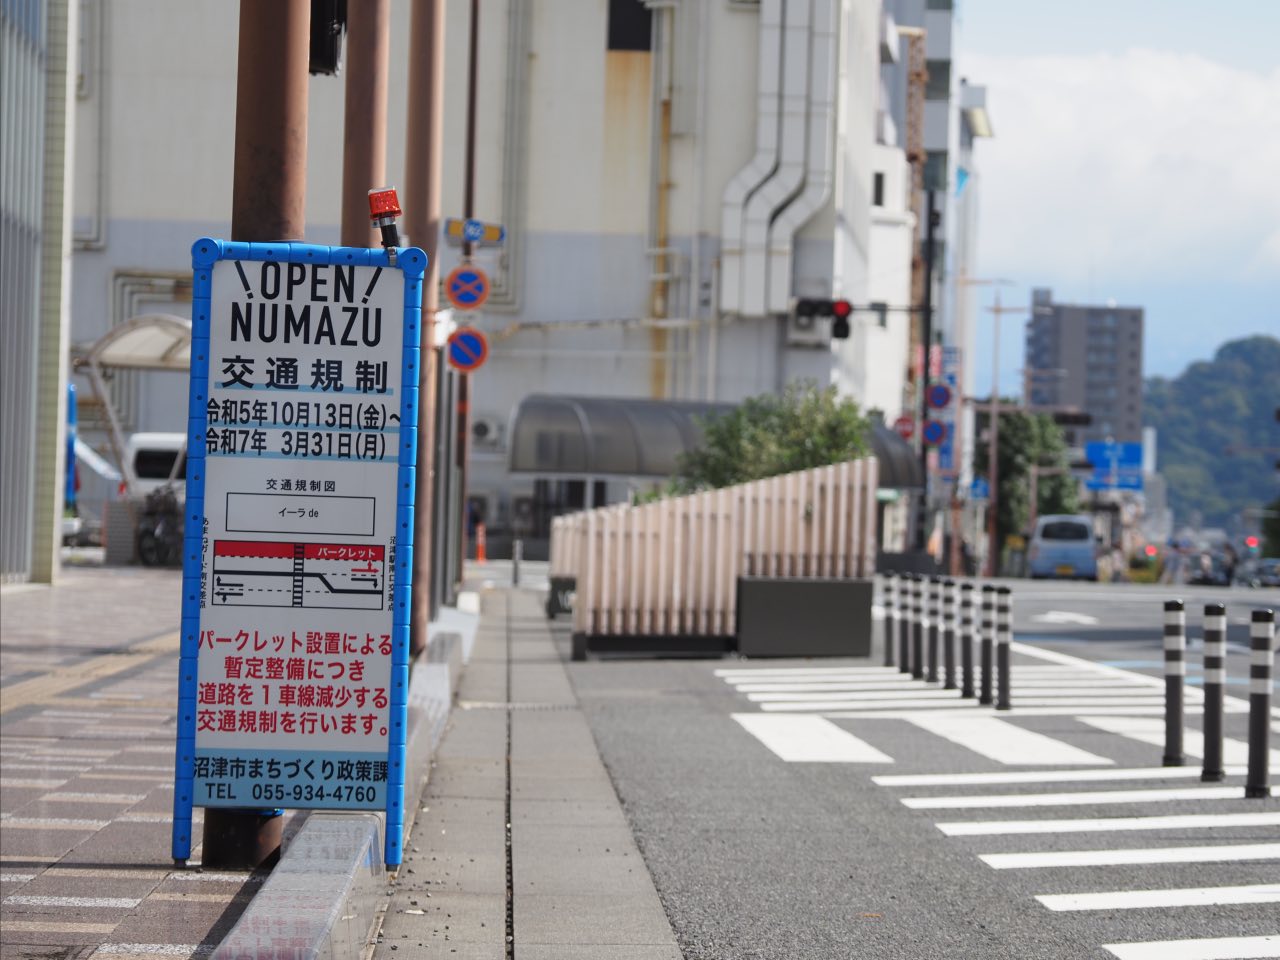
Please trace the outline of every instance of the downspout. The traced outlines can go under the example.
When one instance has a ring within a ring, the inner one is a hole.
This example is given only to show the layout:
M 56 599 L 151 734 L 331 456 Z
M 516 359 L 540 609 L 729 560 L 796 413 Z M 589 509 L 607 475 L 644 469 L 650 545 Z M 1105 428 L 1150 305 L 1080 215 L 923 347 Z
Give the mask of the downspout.
M 769 230 L 767 285 L 767 310 L 772 313 L 789 312 L 792 287 L 792 269 L 795 234 L 830 199 L 834 180 L 834 139 L 837 60 L 837 32 L 839 8 L 836 0 L 813 0 L 813 15 L 807 61 L 809 67 L 807 116 L 806 163 L 803 192 L 776 216 Z
M 651 282 L 649 316 L 657 321 L 667 318 L 671 267 L 669 251 L 669 218 L 672 80 L 671 61 L 674 12 L 671 0 L 654 5 L 653 34 L 653 62 L 656 116 L 659 134 L 656 145 L 653 223 L 651 250 L 653 256 Z M 667 398 L 670 374 L 668 330 L 660 323 L 650 327 L 650 346 L 655 358 L 650 373 L 650 395 L 654 400 Z
M 781 118 L 777 172 L 747 201 L 744 219 L 741 314 L 748 316 L 764 316 L 768 313 L 766 295 L 770 222 L 798 195 L 805 182 L 805 134 L 807 107 L 809 96 L 806 65 L 810 46 L 811 0 L 791 0 L 783 27 Z
M 750 198 L 777 169 L 782 60 L 782 0 L 761 0 L 759 11 L 759 31 L 756 133 L 756 151 L 750 161 L 730 180 L 723 193 L 721 206 L 720 309 L 727 313 L 742 313 L 743 242 L 745 209 Z
M 714 386 L 710 385 L 715 373 L 714 349 L 717 318 L 715 311 L 710 312 L 711 331 L 708 336 L 707 382 L 700 392 L 697 388 L 698 365 L 695 347 L 702 333 L 701 250 L 703 240 L 702 219 L 703 200 L 705 193 L 705 155 L 703 147 L 706 123 L 708 40 L 709 29 L 708 12 L 710 5 L 704 2 L 697 4 L 697 60 L 695 114 L 691 161 L 694 173 L 692 237 L 690 259 L 688 316 L 691 321 L 691 345 L 695 348 L 690 364 L 690 399 L 710 399 L 714 392 Z

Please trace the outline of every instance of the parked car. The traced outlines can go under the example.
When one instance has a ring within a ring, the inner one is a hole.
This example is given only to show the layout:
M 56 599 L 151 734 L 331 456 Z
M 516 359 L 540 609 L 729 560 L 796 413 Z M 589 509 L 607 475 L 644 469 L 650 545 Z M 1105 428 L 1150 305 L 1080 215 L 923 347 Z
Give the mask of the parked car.
M 134 495 L 145 496 L 169 484 L 172 476 L 175 490 L 180 499 L 184 499 L 186 462 L 185 452 L 187 436 L 183 433 L 144 432 L 131 434 L 127 439 L 125 455 L 131 466 L 135 478 Z
M 1096 580 L 1098 575 L 1098 546 L 1094 535 L 1092 518 L 1086 515 L 1046 515 L 1038 519 L 1029 544 L 1027 556 L 1029 576 L 1034 579 L 1052 578 Z

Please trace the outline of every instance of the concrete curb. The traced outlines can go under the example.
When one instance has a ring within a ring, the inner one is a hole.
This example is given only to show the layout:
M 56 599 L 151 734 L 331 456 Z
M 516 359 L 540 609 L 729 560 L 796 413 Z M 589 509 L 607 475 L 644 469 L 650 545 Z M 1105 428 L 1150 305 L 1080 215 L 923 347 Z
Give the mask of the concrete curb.
M 237 923 L 212 954 L 212 960 L 255 960 L 268 956 L 276 960 L 360 960 L 387 899 L 383 841 L 385 815 L 381 813 L 313 811 L 286 844 L 279 862 Z M 412 666 L 409 692 L 405 836 L 409 834 L 432 759 L 444 732 L 479 621 L 476 615 L 442 607 L 441 616 L 429 626 L 429 648 Z

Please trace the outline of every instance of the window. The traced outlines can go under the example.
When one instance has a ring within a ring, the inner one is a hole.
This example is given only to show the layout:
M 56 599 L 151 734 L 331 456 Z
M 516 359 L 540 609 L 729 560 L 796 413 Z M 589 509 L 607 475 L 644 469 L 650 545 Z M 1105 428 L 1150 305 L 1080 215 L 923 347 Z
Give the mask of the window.
M 923 187 L 927 190 L 945 190 L 947 186 L 947 176 L 948 156 L 946 151 L 928 151 L 923 176 Z
M 1090 530 L 1084 523 L 1069 521 L 1056 521 L 1045 524 L 1041 532 L 1041 539 L 1045 540 L 1066 541 L 1086 541 L 1090 539 Z
M 641 0 L 609 0 L 607 49 L 612 50 L 637 51 L 650 51 L 652 39 L 651 13 Z
M 874 206 L 880 207 L 884 206 L 884 174 L 880 172 L 873 173 L 873 196 L 872 201 Z
M 928 60 L 926 64 L 928 75 L 925 92 L 926 100 L 947 100 L 950 94 L 951 74 L 951 60 Z
M 953 7 L 953 0 L 927 0 L 926 7 L 931 10 L 951 10 Z

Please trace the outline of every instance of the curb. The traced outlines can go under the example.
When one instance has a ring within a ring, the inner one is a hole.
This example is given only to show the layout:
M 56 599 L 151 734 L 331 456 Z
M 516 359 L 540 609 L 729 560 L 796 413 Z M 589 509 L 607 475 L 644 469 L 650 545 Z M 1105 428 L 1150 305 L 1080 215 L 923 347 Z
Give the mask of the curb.
M 210 960 L 256 960 L 267 955 L 276 960 L 359 960 L 369 942 L 387 899 L 387 870 L 383 858 L 384 812 L 312 811 L 282 850 L 279 862 L 231 931 L 213 952 Z M 430 764 L 449 718 L 463 668 L 470 654 L 479 617 L 443 607 L 439 618 L 430 625 L 428 649 L 412 665 L 409 689 L 405 835 L 409 834 Z

